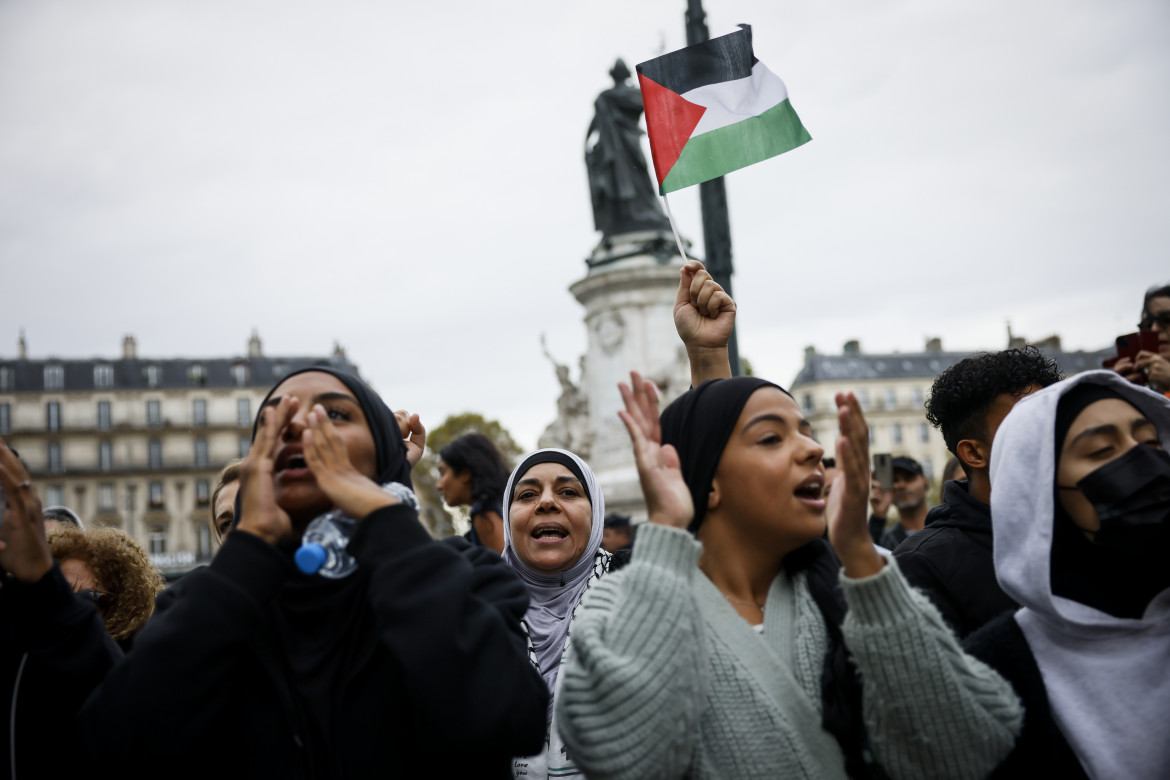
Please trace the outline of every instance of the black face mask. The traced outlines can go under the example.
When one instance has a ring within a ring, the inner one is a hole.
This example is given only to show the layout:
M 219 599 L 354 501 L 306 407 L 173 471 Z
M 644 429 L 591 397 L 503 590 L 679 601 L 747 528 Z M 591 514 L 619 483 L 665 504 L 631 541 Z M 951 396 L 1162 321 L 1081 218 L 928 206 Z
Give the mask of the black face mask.
M 1164 556 L 1170 544 L 1170 453 L 1139 444 L 1121 456 L 1088 474 L 1077 483 L 1076 487 L 1057 486 L 1062 489 L 1079 489 L 1097 512 L 1101 527 L 1093 536 L 1097 545 L 1114 549 L 1136 557 L 1145 558 Z

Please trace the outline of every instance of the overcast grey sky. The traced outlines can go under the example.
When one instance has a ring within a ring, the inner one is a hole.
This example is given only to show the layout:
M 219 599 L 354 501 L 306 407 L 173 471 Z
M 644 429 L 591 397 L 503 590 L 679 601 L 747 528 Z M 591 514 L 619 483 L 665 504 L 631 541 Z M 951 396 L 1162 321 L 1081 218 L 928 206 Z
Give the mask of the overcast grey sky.
M 560 360 L 574 366 L 586 343 L 581 309 L 568 292 L 595 242 L 582 154 L 593 101 L 618 55 L 630 65 L 684 45 L 683 0 L 596 0 L 586 3 L 312 1 L 0 0 L 0 264 L 3 274 L 0 356 L 12 356 L 22 326 L 34 357 L 116 356 L 123 334 L 134 333 L 144 357 L 239 355 L 255 326 L 269 354 L 327 353 L 336 339 L 392 406 L 417 409 L 432 426 L 454 411 L 474 410 L 499 419 L 528 447 L 555 415 L 557 382 L 538 345 L 542 330 Z M 833 353 L 853 337 L 868 351 L 918 351 L 927 336 L 941 336 L 947 349 L 1003 348 L 1006 321 L 1029 339 L 1060 332 L 1067 348 L 1100 348 L 1134 327 L 1143 289 L 1169 279 L 1170 128 L 1170 7 L 1162 0 L 998 0 L 964 4 L 923 0 L 706 0 L 712 35 L 752 23 L 757 56 L 782 78 L 814 142 L 728 177 L 741 349 L 761 374 L 787 385 L 799 369 L 805 344 Z M 702 247 L 697 187 L 670 198 L 681 231 Z

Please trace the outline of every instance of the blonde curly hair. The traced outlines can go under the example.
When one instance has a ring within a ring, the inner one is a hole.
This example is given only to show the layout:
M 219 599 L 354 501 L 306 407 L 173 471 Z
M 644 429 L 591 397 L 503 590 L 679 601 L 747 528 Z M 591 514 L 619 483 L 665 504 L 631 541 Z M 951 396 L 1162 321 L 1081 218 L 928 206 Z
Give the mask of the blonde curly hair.
M 141 546 L 119 529 L 97 527 L 87 531 L 66 526 L 51 530 L 47 538 L 53 558 L 58 561 L 74 559 L 84 563 L 93 573 L 99 589 L 112 593 L 117 597 L 105 615 L 105 628 L 113 639 L 120 642 L 127 640 L 139 631 L 153 612 L 155 596 L 165 588 L 164 580 Z

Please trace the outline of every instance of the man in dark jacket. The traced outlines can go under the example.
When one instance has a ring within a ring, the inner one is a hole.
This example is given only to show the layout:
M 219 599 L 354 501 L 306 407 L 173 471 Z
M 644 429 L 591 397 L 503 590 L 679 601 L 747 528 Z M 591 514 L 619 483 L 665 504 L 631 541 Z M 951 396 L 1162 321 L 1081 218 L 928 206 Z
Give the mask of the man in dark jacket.
M 927 405 L 927 419 L 941 430 L 948 449 L 959 459 L 968 480 L 946 482 L 942 492 L 943 503 L 928 514 L 924 530 L 908 539 L 894 551 L 900 568 L 910 583 L 926 593 L 960 638 L 965 636 L 1003 612 L 1014 610 L 1016 605 L 999 587 L 993 566 L 989 474 L 992 442 L 1001 422 L 1020 398 L 1062 379 L 1057 365 L 1033 347 L 973 355 L 950 367 L 935 379 Z

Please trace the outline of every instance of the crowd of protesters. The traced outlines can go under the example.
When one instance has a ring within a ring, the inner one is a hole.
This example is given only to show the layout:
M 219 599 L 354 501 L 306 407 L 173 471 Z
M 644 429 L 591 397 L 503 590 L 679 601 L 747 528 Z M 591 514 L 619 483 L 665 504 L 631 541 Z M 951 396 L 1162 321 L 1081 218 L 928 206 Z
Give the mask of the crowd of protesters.
M 18 455 L 0 441 L 0 482 L 6 498 L 0 529 L 0 690 L 5 691 L 5 769 L 12 778 L 99 774 L 199 777 L 804 778 L 1169 777 L 1170 763 L 1170 516 L 1170 287 L 1151 287 L 1143 300 L 1139 327 L 1158 335 L 1158 349 L 1122 357 L 1110 367 L 1066 378 L 1034 347 L 973 355 L 937 376 L 925 409 L 951 454 L 937 507 L 929 507 L 930 474 L 909 456 L 893 457 L 889 490 L 873 481 L 866 419 L 853 393 L 837 394 L 839 433 L 833 442 L 818 443 L 787 390 L 762 378 L 732 377 L 727 348 L 736 313 L 735 302 L 693 261 L 683 267 L 674 318 L 691 363 L 693 387 L 660 411 L 656 388 L 634 371 L 619 390 L 648 516 L 643 524 L 606 511 L 602 490 L 588 462 L 566 449 L 542 449 L 524 456 L 511 474 L 490 438 L 470 433 L 441 449 L 438 488 L 448 505 L 471 507 L 468 536 L 434 540 L 419 522 L 410 475 L 426 444 L 419 418 L 391 408 L 359 378 L 326 367 L 284 376 L 260 405 L 248 457 L 225 468 L 212 496 L 209 522 L 221 546 L 214 558 L 167 589 L 140 547 L 118 530 L 86 527 L 67 507 L 44 508 Z M 357 520 L 332 556 L 352 566 L 307 574 L 297 548 L 334 516 Z

